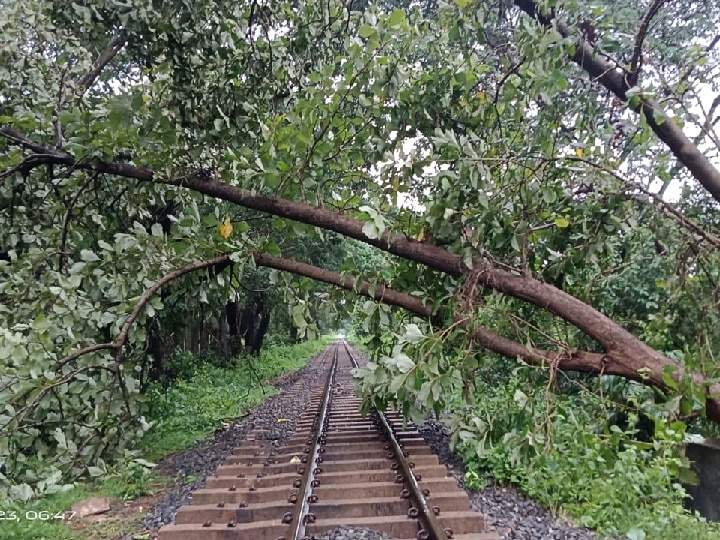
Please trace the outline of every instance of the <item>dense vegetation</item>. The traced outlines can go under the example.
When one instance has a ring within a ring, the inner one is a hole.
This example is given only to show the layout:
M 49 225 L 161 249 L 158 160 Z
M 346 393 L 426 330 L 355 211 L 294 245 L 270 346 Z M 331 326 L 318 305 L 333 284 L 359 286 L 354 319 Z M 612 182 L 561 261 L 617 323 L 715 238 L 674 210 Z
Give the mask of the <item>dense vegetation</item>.
M 547 459 L 546 448 L 608 471 L 647 460 L 652 464 L 637 483 L 658 488 L 650 495 L 676 508 L 682 494 L 671 485 L 680 473 L 679 442 L 687 428 L 711 435 L 720 421 L 718 291 L 720 242 L 718 149 L 718 2 L 648 0 L 629 4 L 611 0 L 379 1 L 282 2 L 202 0 L 192 2 L 0 0 L 0 437 L 0 494 L 25 501 L 125 455 L 149 426 L 146 396 L 187 371 L 182 355 L 217 348 L 223 360 L 261 354 L 267 336 L 295 341 L 313 337 L 352 313 L 359 330 L 369 336 L 374 361 L 358 378 L 368 404 L 395 405 L 414 418 L 452 408 L 457 435 L 470 461 L 557 505 L 525 472 L 568 467 Z M 620 518 L 613 524 L 590 509 L 562 508 L 607 531 L 647 526 L 642 516 Z M 585 433 L 588 456 L 561 450 L 568 433 Z M 653 423 L 655 442 L 631 443 L 636 419 Z M 605 424 L 614 413 L 625 414 L 623 435 Z M 482 419 L 488 414 L 508 421 L 490 425 Z
M 177 478 L 168 477 L 166 470 L 158 475 L 155 462 L 174 452 L 191 448 L 202 443 L 203 438 L 224 427 L 262 400 L 277 393 L 272 383 L 278 376 L 297 370 L 330 342 L 329 337 L 293 345 L 269 345 L 254 359 L 237 357 L 226 367 L 217 366 L 224 361 L 219 349 L 201 356 L 180 352 L 185 369 L 168 389 L 158 381 L 152 384 L 144 396 L 149 403 L 148 420 L 152 425 L 139 442 L 138 447 L 110 463 L 100 462 L 91 469 L 91 478 L 71 490 L 61 491 L 30 503 L 15 502 L 4 506 L 4 510 L 22 516 L 27 512 L 43 512 L 52 515 L 64 515 L 74 503 L 93 496 L 106 496 L 117 506 L 116 501 L 126 502 L 163 491 L 166 486 L 176 481 L 190 485 L 198 476 L 185 474 Z M 71 523 L 62 519 L 7 520 L 2 523 L 2 540 L 91 540 L 116 537 L 137 529 L 136 516 L 119 514 L 95 524 L 78 519 Z M 149 538 L 150 534 L 137 534 L 133 538 Z

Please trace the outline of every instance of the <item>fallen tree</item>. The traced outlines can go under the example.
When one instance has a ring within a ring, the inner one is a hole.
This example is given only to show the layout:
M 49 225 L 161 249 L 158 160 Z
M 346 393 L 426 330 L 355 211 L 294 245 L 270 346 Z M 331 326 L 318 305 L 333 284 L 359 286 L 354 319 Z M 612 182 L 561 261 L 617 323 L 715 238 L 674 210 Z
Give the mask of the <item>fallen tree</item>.
M 0 345 L 9 361 L 0 385 L 0 399 L 12 407 L 0 420 L 18 429 L 3 454 L 52 455 L 59 444 L 71 456 L 66 467 L 105 455 L 119 394 L 124 405 L 122 421 L 133 421 L 135 381 L 130 370 L 143 344 L 142 313 L 164 307 L 153 298 L 164 283 L 233 261 L 291 272 L 403 308 L 435 329 L 462 329 L 468 345 L 555 369 L 621 376 L 693 400 L 691 413 L 720 422 L 720 390 L 712 363 L 683 362 L 670 355 L 675 342 L 633 329 L 647 324 L 646 312 L 628 314 L 602 302 L 613 278 L 621 279 L 627 266 L 647 264 L 647 242 L 631 240 L 638 230 L 652 240 L 650 263 L 659 270 L 633 289 L 672 288 L 672 294 L 715 295 L 716 227 L 700 191 L 694 193 L 700 204 L 669 203 L 649 186 L 674 155 L 717 200 L 718 174 L 711 161 L 644 90 L 638 90 L 641 51 L 657 9 L 640 19 L 628 69 L 621 68 L 588 36 L 537 10 L 535 2 L 515 2 L 536 21 L 518 28 L 493 18 L 496 43 L 478 39 L 485 25 L 481 9 L 444 7 L 431 21 L 405 10 L 352 12 L 339 2 L 274 12 L 243 5 L 225 18 L 220 4 L 209 0 L 173 13 L 150 7 L 131 19 L 117 6 L 82 20 L 91 42 L 78 41 L 66 14 L 37 7 L 38 25 L 59 28 L 52 41 L 37 40 L 24 25 L 3 29 L 2 53 L 28 66 L 27 72 L 6 70 L 0 103 L 2 303 L 18 308 L 0 310 Z M 387 254 L 386 264 L 367 270 L 363 278 L 281 257 L 278 240 L 288 235 L 322 237 L 328 230 Z M 32 448 L 33 425 L 45 425 L 41 406 L 28 426 L 10 420 L 25 398 L 34 404 L 67 387 L 71 411 L 79 417 L 70 427 L 48 422 L 38 447 Z M 636 112 L 668 148 L 661 147 L 641 125 L 632 133 L 605 129 L 628 116 L 604 111 L 603 99 L 567 61 L 572 61 Z M 214 234 L 215 222 L 241 208 L 277 218 L 260 234 Z M 712 349 L 712 301 L 686 307 L 691 323 L 696 357 Z M 513 332 L 486 323 L 483 301 L 491 294 L 519 313 Z M 169 197 L 174 201 L 169 230 L 140 225 L 152 208 L 166 208 Z M 68 50 L 73 60 L 66 73 L 49 60 L 50 50 Z M 90 451 L 66 441 L 102 435 L 103 443 Z M 645 198 L 655 198 L 671 218 L 651 212 Z M 92 395 L 90 380 L 102 371 L 102 391 Z M 228 287 L 219 271 L 213 284 L 221 297 Z M 635 175 L 629 182 L 615 171 L 622 164 Z M 538 324 L 563 324 L 563 331 L 538 330 Z M 47 80 L 56 93 L 34 86 Z

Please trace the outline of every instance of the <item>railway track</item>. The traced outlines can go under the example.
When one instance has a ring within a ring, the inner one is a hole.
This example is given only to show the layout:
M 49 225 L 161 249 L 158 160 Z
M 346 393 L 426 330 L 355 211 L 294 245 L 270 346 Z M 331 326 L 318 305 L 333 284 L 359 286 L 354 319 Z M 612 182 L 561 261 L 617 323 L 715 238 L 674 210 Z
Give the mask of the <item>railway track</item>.
M 342 526 L 375 530 L 396 539 L 439 540 L 492 540 L 500 538 L 486 528 L 483 515 L 470 510 L 468 496 L 457 485 L 414 427 L 403 428 L 402 418 L 398 414 L 376 412 L 364 419 L 358 412 L 360 401 L 354 393 L 351 371 L 356 364 L 353 350 L 343 341 L 336 341 L 315 360 L 328 368 L 312 394 L 311 405 L 298 422 L 295 433 L 279 448 L 260 430 L 251 433 L 201 489 L 193 493 L 192 504 L 179 508 L 174 524 L 160 528 L 158 540 L 300 540 Z

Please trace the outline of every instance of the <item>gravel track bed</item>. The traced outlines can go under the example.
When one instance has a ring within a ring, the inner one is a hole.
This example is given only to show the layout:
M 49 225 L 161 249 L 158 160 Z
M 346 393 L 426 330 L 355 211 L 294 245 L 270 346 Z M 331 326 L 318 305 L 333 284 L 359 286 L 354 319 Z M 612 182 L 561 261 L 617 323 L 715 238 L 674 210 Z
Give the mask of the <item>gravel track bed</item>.
M 391 540 L 392 537 L 383 534 L 379 532 L 368 529 L 363 529 L 347 527 L 339 527 L 339 528 L 319 534 L 312 535 L 310 540 Z
M 310 365 L 295 373 L 284 376 L 273 382 L 281 391 L 227 427 L 218 430 L 211 436 L 197 443 L 195 447 L 164 459 L 157 468 L 162 473 L 183 478 L 198 476 L 198 480 L 186 484 L 181 481 L 172 486 L 141 524 L 155 533 L 162 525 L 172 523 L 178 508 L 190 502 L 194 490 L 204 486 L 206 477 L 212 474 L 249 432 L 257 428 L 269 430 L 268 438 L 280 445 L 294 430 L 298 420 L 309 404 L 309 394 L 324 369 Z M 484 513 L 503 540 L 598 540 L 598 536 L 588 529 L 574 527 L 558 519 L 541 506 L 517 493 L 514 489 L 493 483 L 482 490 L 467 490 L 472 509 Z M 461 459 L 449 449 L 449 429 L 435 420 L 429 420 L 418 429 L 461 487 L 464 472 Z M 312 536 L 313 540 L 390 540 L 389 536 L 371 530 L 342 527 Z M 286 391 L 296 382 L 309 391 L 296 393 L 291 399 Z M 287 418 L 287 422 L 277 423 L 277 418 Z
M 282 392 L 271 397 L 244 416 L 237 419 L 228 426 L 217 430 L 210 436 L 198 442 L 196 446 L 163 459 L 158 465 L 158 472 L 171 476 L 178 476 L 180 481 L 169 488 L 164 497 L 156 503 L 150 514 L 142 520 L 142 525 L 155 533 L 163 525 L 172 523 L 179 507 L 190 502 L 194 490 L 204 487 L 206 476 L 213 474 L 218 467 L 246 437 L 249 432 L 255 429 L 266 429 L 270 431 L 266 437 L 276 445 L 282 444 L 286 438 L 294 432 L 297 421 L 310 403 L 310 392 L 325 369 L 312 365 L 312 360 L 307 366 L 294 373 L 288 374 L 276 379 L 272 384 Z M 296 393 L 293 397 L 288 396 L 287 391 L 297 381 L 305 391 Z M 197 475 L 197 480 L 184 484 L 181 479 Z M 278 418 L 289 419 L 285 422 L 277 423 Z

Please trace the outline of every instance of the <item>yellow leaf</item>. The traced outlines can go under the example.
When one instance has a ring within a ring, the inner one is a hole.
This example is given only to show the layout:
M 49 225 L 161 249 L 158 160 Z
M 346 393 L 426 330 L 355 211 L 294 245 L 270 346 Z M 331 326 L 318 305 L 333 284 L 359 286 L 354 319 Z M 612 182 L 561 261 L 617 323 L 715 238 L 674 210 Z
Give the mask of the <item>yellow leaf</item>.
M 278 418 L 277 421 L 277 423 L 282 423 L 287 422 L 290 420 L 287 418 Z
M 231 234 L 233 230 L 233 226 L 229 218 L 226 217 L 223 221 L 218 227 L 219 233 L 222 237 L 227 239 Z
M 422 242 L 425 236 L 425 231 L 426 230 L 422 229 L 416 238 L 419 242 Z
M 585 150 L 581 147 L 577 147 L 575 151 L 576 151 L 576 155 L 581 158 L 584 157 L 585 153 Z
M 564 228 L 568 227 L 570 223 L 569 220 L 564 217 L 559 217 L 554 220 L 555 225 L 559 228 Z

